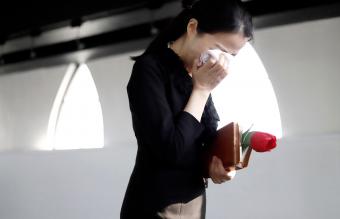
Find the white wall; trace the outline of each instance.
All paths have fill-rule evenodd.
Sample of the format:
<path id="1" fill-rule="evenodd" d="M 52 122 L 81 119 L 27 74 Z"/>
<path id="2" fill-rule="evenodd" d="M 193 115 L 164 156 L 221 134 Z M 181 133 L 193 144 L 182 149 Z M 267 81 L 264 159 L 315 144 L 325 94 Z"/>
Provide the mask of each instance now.
<path id="1" fill-rule="evenodd" d="M 127 53 L 120 56 L 113 56 L 92 61 L 88 63 L 88 65 L 93 75 L 98 91 L 103 111 L 104 123 L 104 127 L 105 145 L 118 148 L 121 147 L 120 143 L 129 142 L 135 142 L 135 138 L 133 130 L 126 88 L 130 75 L 133 61 L 129 60 L 129 56 L 138 54 L 141 52 L 135 52 L 133 53 Z"/>
<path id="2" fill-rule="evenodd" d="M 268 71 L 278 98 L 279 107 L 282 112 L 282 118 L 283 128 L 286 136 L 299 135 L 305 135 L 327 133 L 339 133 L 340 129 L 340 99 L 338 96 L 340 90 L 338 85 L 340 81 L 340 18 L 332 18 L 334 19 L 322 20 L 274 28 L 257 31 L 255 35 L 255 46 Z"/>
<path id="3" fill-rule="evenodd" d="M 268 219 L 272 218 L 279 219 L 293 218 L 296 219 L 311 218 L 315 219 L 326 218 L 332 219 L 339 218 L 340 189 L 338 187 L 340 184 L 340 173 L 339 169 L 340 165 L 340 149 L 339 145 L 340 135 L 326 135 L 322 136 L 311 136 L 307 138 L 301 137 L 287 138 L 281 141 L 277 149 L 269 153 L 261 154 L 255 152 L 252 156 L 247 170 L 245 169 L 238 172 L 234 179 L 227 184 L 219 185 L 211 184 L 208 194 L 208 218 L 239 218 Z"/>
<path id="4" fill-rule="evenodd" d="M 339 60 L 340 18 L 330 19 L 284 26 L 256 31 L 255 38 L 255 45 L 268 71 L 278 98 L 283 126 L 284 137 L 275 150 L 269 153 L 253 153 L 248 168 L 240 171 L 232 181 L 221 185 L 209 184 L 207 218 L 219 219 L 230 218 L 292 218 L 297 219 L 338 218 L 340 213 L 338 206 L 340 202 L 340 136 L 339 97 L 340 89 L 336 83 L 340 81 Z M 48 117 L 55 93 L 66 69 L 64 66 L 0 76 L 0 146 L 4 151 L 0 152 L 0 218 L 8 219 L 69 218 L 118 218 L 120 206 L 133 165 L 136 148 L 125 87 L 131 70 L 131 63 L 128 59 L 128 53 L 121 56 L 111 56 L 89 62 L 99 93 L 104 115 L 105 149 L 58 151 L 34 151 L 25 149 L 35 148 L 37 140 L 47 127 Z"/>
<path id="5" fill-rule="evenodd" d="M 62 79 L 67 69 L 67 65 L 48 68 L 41 68 L 24 72 L 17 72 L 10 74 L 5 74 L 0 76 L 0 134 L 0 150 L 11 149 L 11 150 L 16 149 L 22 150 L 39 147 L 40 141 L 46 134 L 49 116 L 56 92 L 57 92 Z"/>
<path id="6" fill-rule="evenodd" d="M 118 218 L 121 203 L 125 190 L 128 173 L 131 169 L 134 161 L 132 146 L 135 145 L 120 144 L 121 149 L 113 148 L 78 150 L 44 151 L 6 152 L 0 153 L 0 219 L 95 219 L 100 218 L 105 219 L 114 218 Z"/>
<path id="7" fill-rule="evenodd" d="M 133 62 L 128 59 L 129 55 L 136 55 L 140 52 L 129 53 L 91 61 L 87 63 L 93 75 L 98 91 L 101 104 L 103 109 L 105 140 L 105 147 L 101 149 L 91 149 L 56 151 L 44 150 L 44 135 L 46 135 L 49 116 L 56 93 L 64 75 L 67 69 L 67 65 L 6 74 L 0 76 L 0 167 L 0 219 L 41 218 L 65 219 L 86 218 L 118 218 L 120 208 L 130 173 L 133 167 L 137 143 L 133 132 L 126 90 L 126 85 L 129 78 Z"/>

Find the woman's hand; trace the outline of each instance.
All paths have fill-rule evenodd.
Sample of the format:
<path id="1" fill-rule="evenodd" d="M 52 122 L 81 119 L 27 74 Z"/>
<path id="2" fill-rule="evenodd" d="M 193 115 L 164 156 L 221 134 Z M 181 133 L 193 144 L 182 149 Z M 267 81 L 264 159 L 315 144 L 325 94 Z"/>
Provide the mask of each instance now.
<path id="1" fill-rule="evenodd" d="M 212 180 L 215 184 L 220 184 L 229 180 L 233 178 L 227 174 L 231 171 L 235 171 L 235 167 L 230 167 L 226 170 L 224 169 L 222 161 L 218 157 L 214 156 L 213 157 L 209 164 L 209 175 Z"/>
<path id="2" fill-rule="evenodd" d="M 220 60 L 214 61 L 215 59 L 211 58 L 203 65 L 200 67 L 198 67 L 198 59 L 195 60 L 193 66 L 192 71 L 193 85 L 193 89 L 205 90 L 210 92 L 212 90 L 226 77 L 228 73 L 226 67 L 228 63 L 228 61 L 226 57 L 222 54 L 220 54 L 219 59 Z"/>
<path id="3" fill-rule="evenodd" d="M 187 104 L 183 110 L 186 111 L 193 115 L 198 121 L 201 121 L 201 117 L 203 113 L 206 103 L 211 91 L 227 74 L 226 68 L 227 60 L 223 54 L 221 53 L 219 61 L 213 62 L 214 59 L 210 59 L 202 66 L 198 68 L 198 60 L 195 60 L 192 69 L 191 75 L 193 82 L 193 90 Z"/>

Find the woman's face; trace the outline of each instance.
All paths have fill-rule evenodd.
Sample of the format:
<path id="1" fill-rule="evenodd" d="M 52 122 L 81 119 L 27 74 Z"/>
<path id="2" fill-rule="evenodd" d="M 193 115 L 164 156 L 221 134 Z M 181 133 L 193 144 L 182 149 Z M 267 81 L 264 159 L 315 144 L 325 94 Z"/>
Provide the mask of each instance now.
<path id="1" fill-rule="evenodd" d="M 225 52 L 229 53 L 235 56 L 239 51 L 249 39 L 243 36 L 243 33 L 234 33 L 220 32 L 212 34 L 206 33 L 197 33 L 197 19 L 191 19 L 188 24 L 187 28 L 187 32 L 184 46 L 185 50 L 184 52 L 186 57 L 186 61 L 189 66 L 192 66 L 193 61 L 200 56 L 201 53 L 209 49 L 220 49 Z"/>

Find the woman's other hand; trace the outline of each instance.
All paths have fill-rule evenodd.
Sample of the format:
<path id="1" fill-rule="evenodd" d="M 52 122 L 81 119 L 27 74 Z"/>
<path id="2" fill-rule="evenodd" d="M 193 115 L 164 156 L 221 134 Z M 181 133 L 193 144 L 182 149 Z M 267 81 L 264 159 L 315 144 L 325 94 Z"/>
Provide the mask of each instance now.
<path id="1" fill-rule="evenodd" d="M 228 61 L 226 57 L 221 53 L 218 60 L 217 61 L 213 58 L 209 58 L 209 59 L 205 64 L 200 67 L 198 67 L 198 59 L 195 60 L 193 66 L 192 74 L 193 82 L 193 89 L 205 90 L 210 92 L 212 90 L 227 76 L 228 72 L 226 66 L 228 65 Z"/>
<path id="2" fill-rule="evenodd" d="M 215 184 L 220 184 L 227 181 L 232 179 L 233 177 L 230 173 L 231 171 L 235 171 L 235 167 L 231 167 L 227 168 L 227 171 L 224 167 L 222 161 L 218 157 L 214 156 L 213 157 L 209 164 L 209 175 L 212 180 Z"/>

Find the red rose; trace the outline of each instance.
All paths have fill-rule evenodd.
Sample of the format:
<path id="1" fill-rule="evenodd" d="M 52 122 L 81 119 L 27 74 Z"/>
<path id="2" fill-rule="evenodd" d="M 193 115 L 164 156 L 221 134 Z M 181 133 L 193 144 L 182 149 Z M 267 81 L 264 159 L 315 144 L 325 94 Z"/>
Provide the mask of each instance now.
<path id="1" fill-rule="evenodd" d="M 253 131 L 255 132 L 251 132 L 250 141 L 250 145 L 255 151 L 260 152 L 264 152 L 269 151 L 276 147 L 276 137 L 268 133 Z"/>
<path id="2" fill-rule="evenodd" d="M 256 131 L 249 132 L 251 131 L 247 130 L 246 132 L 242 134 L 242 143 L 241 141 L 242 150 L 243 150 L 248 147 L 250 147 L 256 151 L 257 152 L 264 152 L 269 151 L 276 147 L 276 137 L 268 133 Z"/>

